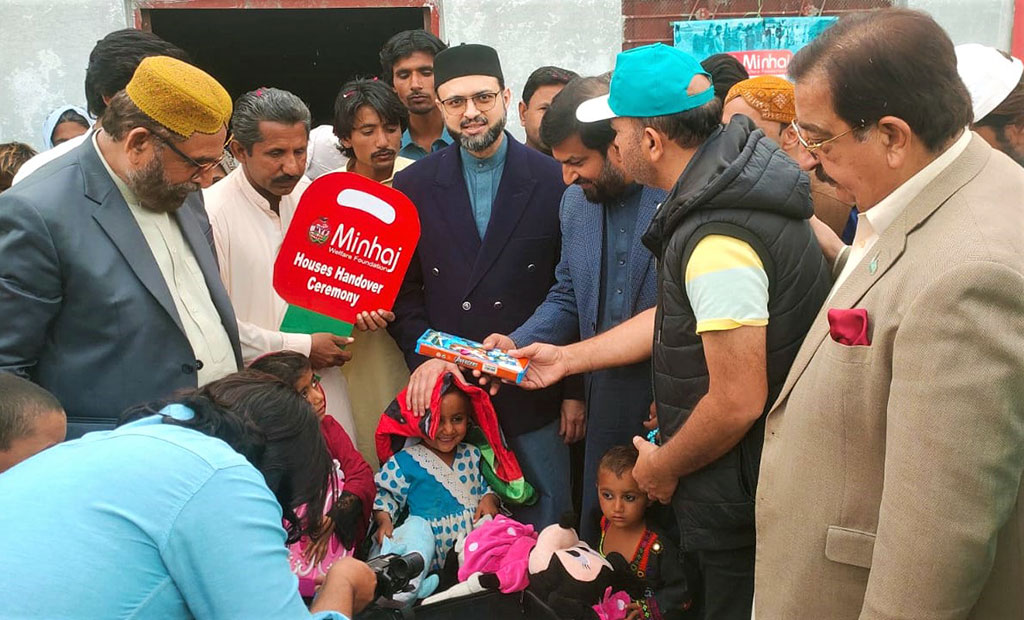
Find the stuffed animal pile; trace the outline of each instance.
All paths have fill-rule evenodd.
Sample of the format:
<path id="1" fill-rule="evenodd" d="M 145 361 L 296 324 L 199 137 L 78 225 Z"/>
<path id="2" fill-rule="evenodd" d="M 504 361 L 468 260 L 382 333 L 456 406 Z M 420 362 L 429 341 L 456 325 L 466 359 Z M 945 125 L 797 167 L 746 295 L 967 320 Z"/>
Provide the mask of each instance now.
<path id="1" fill-rule="evenodd" d="M 503 516 L 499 516 L 475 529 L 455 546 L 458 557 L 458 584 L 423 601 L 424 606 L 480 591 L 493 590 L 509 593 L 527 590 L 533 593 L 559 617 L 575 620 L 623 620 L 627 614 L 627 607 L 631 599 L 642 595 L 643 585 L 630 571 L 627 561 L 615 552 L 605 558 L 580 539 L 571 527 L 572 517 L 567 514 L 559 524 L 552 524 L 536 535 L 533 528 Z"/>

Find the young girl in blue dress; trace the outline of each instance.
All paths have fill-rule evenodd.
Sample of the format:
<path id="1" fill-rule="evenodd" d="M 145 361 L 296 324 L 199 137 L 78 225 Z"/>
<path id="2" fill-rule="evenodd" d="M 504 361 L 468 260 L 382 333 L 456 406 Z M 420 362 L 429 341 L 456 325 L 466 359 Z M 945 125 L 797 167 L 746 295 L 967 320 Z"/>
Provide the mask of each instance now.
<path id="1" fill-rule="evenodd" d="M 440 398 L 438 426 L 433 438 L 425 437 L 418 443 L 405 447 L 387 460 L 375 477 L 377 493 L 374 503 L 374 519 L 377 525 L 377 542 L 392 534 L 400 513 L 407 507 L 410 515 L 421 517 L 429 523 L 434 535 L 436 550 L 433 568 L 439 568 L 459 537 L 471 531 L 475 522 L 485 515 L 496 515 L 499 509 L 499 500 L 480 472 L 481 453 L 478 448 L 463 441 L 467 432 L 472 410 L 472 402 L 464 392 L 453 386 Z"/>

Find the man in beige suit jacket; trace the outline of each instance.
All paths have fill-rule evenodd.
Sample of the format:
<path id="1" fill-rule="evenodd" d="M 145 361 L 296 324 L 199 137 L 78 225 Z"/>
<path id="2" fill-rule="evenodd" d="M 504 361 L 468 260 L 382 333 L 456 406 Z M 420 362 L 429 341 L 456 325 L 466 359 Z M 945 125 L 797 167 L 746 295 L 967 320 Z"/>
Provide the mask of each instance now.
<path id="1" fill-rule="evenodd" d="M 1020 510 L 1024 432 L 1024 170 L 963 128 L 971 121 L 969 97 L 957 75 L 951 40 L 929 16 L 911 11 L 891 10 L 843 19 L 797 55 L 791 65 L 801 139 L 808 151 L 801 165 L 827 175 L 861 209 L 857 239 L 836 260 L 837 281 L 804 342 L 781 393 L 768 417 L 757 498 L 756 616 L 758 620 L 877 618 L 1024 618 L 1024 517 Z M 852 308 L 867 310 L 867 330 L 855 346 L 829 310 L 848 316 Z"/>

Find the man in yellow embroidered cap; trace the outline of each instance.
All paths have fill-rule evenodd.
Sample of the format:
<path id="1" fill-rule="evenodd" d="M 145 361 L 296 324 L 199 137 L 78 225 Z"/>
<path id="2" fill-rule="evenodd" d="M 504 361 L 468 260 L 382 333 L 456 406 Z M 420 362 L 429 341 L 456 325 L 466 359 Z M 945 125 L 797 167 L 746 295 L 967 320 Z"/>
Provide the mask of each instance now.
<path id="1" fill-rule="evenodd" d="M 91 430 L 111 428 L 126 407 L 162 398 L 180 388 L 193 388 L 238 370 L 240 357 L 235 316 L 219 275 L 200 187 L 208 184 L 225 148 L 226 125 L 232 111 L 230 96 L 215 79 L 195 67 L 170 57 L 160 56 L 145 58 L 124 90 L 111 98 L 99 129 L 85 142 L 48 164 L 0 197 L 0 355 L 0 369 L 27 377 L 55 394 L 67 410 L 69 439 Z"/>
<path id="2" fill-rule="evenodd" d="M 741 114 L 747 116 L 762 130 L 768 138 L 776 142 L 789 156 L 798 161 L 802 149 L 792 124 L 795 118 L 795 89 L 792 83 L 783 78 L 775 76 L 759 76 L 738 82 L 729 91 L 724 100 L 723 123 L 728 124 L 734 115 Z M 856 224 L 856 214 L 852 215 L 853 205 L 842 201 L 836 195 L 836 190 L 827 177 L 819 168 L 815 175 L 810 175 L 811 193 L 815 217 L 838 235 L 851 241 Z"/>

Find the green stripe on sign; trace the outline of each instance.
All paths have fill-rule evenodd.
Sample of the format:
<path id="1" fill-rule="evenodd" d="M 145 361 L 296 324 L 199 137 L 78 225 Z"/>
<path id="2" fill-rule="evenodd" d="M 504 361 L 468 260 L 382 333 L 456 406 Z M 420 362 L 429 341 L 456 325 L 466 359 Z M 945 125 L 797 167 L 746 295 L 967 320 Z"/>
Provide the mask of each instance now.
<path id="1" fill-rule="evenodd" d="M 310 334 L 324 332 L 328 332 L 341 337 L 349 337 L 353 330 L 353 324 L 336 319 L 322 314 L 293 305 L 289 305 L 281 324 L 280 328 L 282 332 Z"/>

